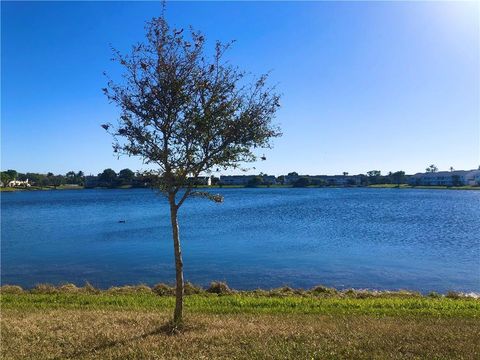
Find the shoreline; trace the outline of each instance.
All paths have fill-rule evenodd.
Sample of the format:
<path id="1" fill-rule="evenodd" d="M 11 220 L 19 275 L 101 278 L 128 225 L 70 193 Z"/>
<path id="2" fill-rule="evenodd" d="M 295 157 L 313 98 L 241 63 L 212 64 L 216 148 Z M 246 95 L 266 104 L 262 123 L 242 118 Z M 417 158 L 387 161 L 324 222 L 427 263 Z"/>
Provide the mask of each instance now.
<path id="1" fill-rule="evenodd" d="M 469 291 L 465 292 L 449 290 L 444 293 L 434 291 L 423 292 L 405 289 L 393 290 L 383 290 L 352 288 L 340 289 L 318 285 L 308 289 L 285 286 L 278 288 L 271 288 L 267 289 L 259 288 L 252 290 L 242 290 L 231 288 L 224 282 L 212 281 L 207 288 L 185 281 L 185 296 L 194 295 L 230 295 L 272 297 L 294 296 L 307 297 L 326 297 L 346 299 L 351 298 L 421 298 L 480 299 L 480 292 Z M 170 297 L 175 295 L 175 286 L 161 283 L 151 286 L 145 284 L 113 286 L 106 288 L 95 287 L 87 281 L 82 288 L 72 283 L 63 282 L 57 285 L 46 283 L 41 283 L 29 288 L 25 288 L 15 284 L 3 284 L 0 288 L 0 294 L 12 294 L 16 295 L 39 294 L 47 295 L 58 294 L 123 295 L 148 294 L 155 294 L 161 296 Z"/>
<path id="2" fill-rule="evenodd" d="M 262 185 L 252 187 L 240 185 L 227 185 L 221 186 L 217 185 L 209 186 L 197 186 L 194 188 L 205 189 L 273 189 L 280 188 L 303 189 L 393 189 L 400 190 L 404 189 L 421 190 L 459 190 L 478 191 L 480 190 L 480 186 L 454 186 L 450 187 L 446 186 L 414 186 L 403 184 L 399 186 L 390 184 L 380 184 L 378 185 L 356 186 L 318 186 L 312 185 L 304 187 L 295 187 L 291 185 L 270 185 L 272 186 Z M 13 188 L 0 188 L 0 193 L 19 192 L 42 191 L 53 191 L 57 190 L 61 191 L 68 190 L 119 190 L 142 189 L 151 189 L 148 187 L 135 187 L 127 185 L 128 186 L 108 187 L 96 187 L 70 186 L 61 186 L 56 188 L 50 187 Z"/>

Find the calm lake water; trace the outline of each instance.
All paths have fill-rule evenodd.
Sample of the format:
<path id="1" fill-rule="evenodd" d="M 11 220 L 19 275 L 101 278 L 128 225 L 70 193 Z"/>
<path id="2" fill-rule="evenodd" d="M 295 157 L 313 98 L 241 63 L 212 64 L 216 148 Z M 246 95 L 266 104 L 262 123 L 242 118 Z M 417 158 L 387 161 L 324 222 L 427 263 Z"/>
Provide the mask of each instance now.
<path id="1" fill-rule="evenodd" d="M 199 199 L 188 200 L 180 211 L 180 233 L 183 246 L 186 280 L 206 286 L 211 280 L 222 280 L 239 289 L 268 288 L 286 285 L 305 288 L 320 284 L 339 288 L 412 289 L 424 292 L 453 290 L 480 292 L 480 191 L 370 189 L 218 189 L 226 198 L 222 205 Z M 17 284 L 27 287 L 46 282 L 54 283 L 71 282 L 81 285 L 86 281 L 100 287 L 128 284 L 174 282 L 173 254 L 168 206 L 163 198 L 146 189 L 128 190 L 86 190 L 1 193 L 1 275 L 3 284 Z"/>

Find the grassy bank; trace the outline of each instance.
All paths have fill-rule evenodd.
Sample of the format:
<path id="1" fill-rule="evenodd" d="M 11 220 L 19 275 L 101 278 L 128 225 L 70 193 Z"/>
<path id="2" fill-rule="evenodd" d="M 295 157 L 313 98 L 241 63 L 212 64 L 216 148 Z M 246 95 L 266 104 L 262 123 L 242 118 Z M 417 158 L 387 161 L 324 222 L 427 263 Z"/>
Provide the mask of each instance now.
<path id="1" fill-rule="evenodd" d="M 71 185 L 61 185 L 56 187 L 50 186 L 43 186 L 45 187 L 40 186 L 20 187 L 2 187 L 0 188 L 0 192 L 6 192 L 27 191 L 38 191 L 59 190 L 77 190 L 84 189 L 84 187 L 83 186 Z"/>
<path id="2" fill-rule="evenodd" d="M 375 185 L 368 185 L 369 188 L 390 188 L 411 189 L 433 189 L 454 190 L 480 190 L 480 186 L 413 186 L 405 184 L 400 184 L 400 186 L 393 184 L 379 184 Z"/>
<path id="3" fill-rule="evenodd" d="M 174 298 L 169 294 L 170 288 L 163 285 L 152 288 L 143 286 L 116 288 L 100 291 L 91 287 L 77 288 L 72 285 L 60 287 L 40 286 L 27 292 L 15 287 L 2 288 L 1 297 L 2 358 L 9 359 L 79 358 L 100 359 L 120 358 L 125 359 L 210 359 L 214 358 L 235 359 L 316 359 L 455 358 L 474 359 L 480 357 L 480 301 L 455 294 L 424 296 L 407 292 L 381 293 L 361 291 L 338 291 L 322 287 L 304 291 L 285 288 L 268 291 L 236 292 L 218 285 L 205 290 L 190 286 L 185 301 L 186 328 L 183 333 L 172 336 L 166 326 L 174 304 Z"/>
<path id="4" fill-rule="evenodd" d="M 415 297 L 385 297 L 381 296 L 366 298 L 317 297 L 313 296 L 305 297 L 297 295 L 271 296 L 236 294 L 227 295 L 197 294 L 186 297 L 185 304 L 189 312 L 207 314 L 301 314 L 324 315 L 342 315 L 398 316 L 402 317 L 411 316 L 480 318 L 480 301 L 472 299 L 462 299 Z M 173 296 L 159 296 L 155 294 L 140 293 L 136 294 L 68 294 L 1 294 L 2 309 L 33 311 L 57 309 L 119 310 L 144 310 L 167 309 L 173 308 L 174 300 Z"/>

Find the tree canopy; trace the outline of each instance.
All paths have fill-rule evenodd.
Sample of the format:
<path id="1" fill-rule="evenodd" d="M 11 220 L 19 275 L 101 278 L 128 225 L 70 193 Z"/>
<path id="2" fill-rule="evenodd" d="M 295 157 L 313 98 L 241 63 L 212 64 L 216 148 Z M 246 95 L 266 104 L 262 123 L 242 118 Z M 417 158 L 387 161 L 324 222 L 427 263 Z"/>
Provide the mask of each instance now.
<path id="1" fill-rule="evenodd" d="M 146 24 L 146 42 L 135 45 L 131 53 L 126 55 L 114 50 L 114 60 L 119 62 L 124 70 L 124 80 L 120 82 L 109 80 L 108 87 L 103 89 L 108 98 L 120 107 L 121 115 L 116 125 L 108 124 L 101 125 L 114 136 L 114 153 L 140 156 L 145 163 L 155 166 L 160 182 L 156 185 L 167 194 L 188 186 L 187 177 L 209 172 L 215 167 L 225 169 L 239 167 L 241 163 L 255 161 L 257 157 L 252 149 L 270 146 L 270 139 L 280 135 L 279 128 L 271 123 L 279 104 L 279 95 L 266 85 L 267 75 L 263 75 L 249 82 L 245 72 L 229 64 L 223 57 L 232 44 L 216 43 L 212 56 L 207 56 L 205 48 L 205 37 L 199 32 L 192 30 L 186 35 L 183 29 L 171 29 L 163 18 L 155 18 Z"/>

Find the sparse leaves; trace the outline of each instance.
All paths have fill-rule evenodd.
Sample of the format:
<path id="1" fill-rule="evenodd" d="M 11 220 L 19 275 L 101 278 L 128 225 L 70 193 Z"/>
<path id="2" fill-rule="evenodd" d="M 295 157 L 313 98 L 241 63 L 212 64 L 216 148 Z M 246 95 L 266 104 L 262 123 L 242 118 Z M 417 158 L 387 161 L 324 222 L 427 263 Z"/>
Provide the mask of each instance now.
<path id="1" fill-rule="evenodd" d="M 177 204 L 183 203 L 183 197 L 200 196 L 198 192 L 192 192 L 187 180 L 189 176 L 196 177 L 217 167 L 225 169 L 239 167 L 240 163 L 256 161 L 256 157 L 252 149 L 270 147 L 270 139 L 281 134 L 272 121 L 279 105 L 279 95 L 275 93 L 273 88 L 267 87 L 267 74 L 249 83 L 245 78 L 245 73 L 224 61 L 224 54 L 234 42 L 225 44 L 216 42 L 212 58 L 207 55 L 204 35 L 192 29 L 188 33 L 183 30 L 171 30 L 163 18 L 154 18 L 146 25 L 147 41 L 133 47 L 130 53 L 124 55 L 113 49 L 115 59 L 124 69 L 123 80 L 119 82 L 109 79 L 107 88 L 102 90 L 110 100 L 119 106 L 121 113 L 117 126 L 102 125 L 114 138 L 114 150 L 120 154 L 140 156 L 146 164 L 155 165 L 161 178 L 156 184 L 161 191 L 167 194 L 176 194 L 182 188 L 188 189 Z M 201 195 L 215 202 L 219 198 Z"/>

